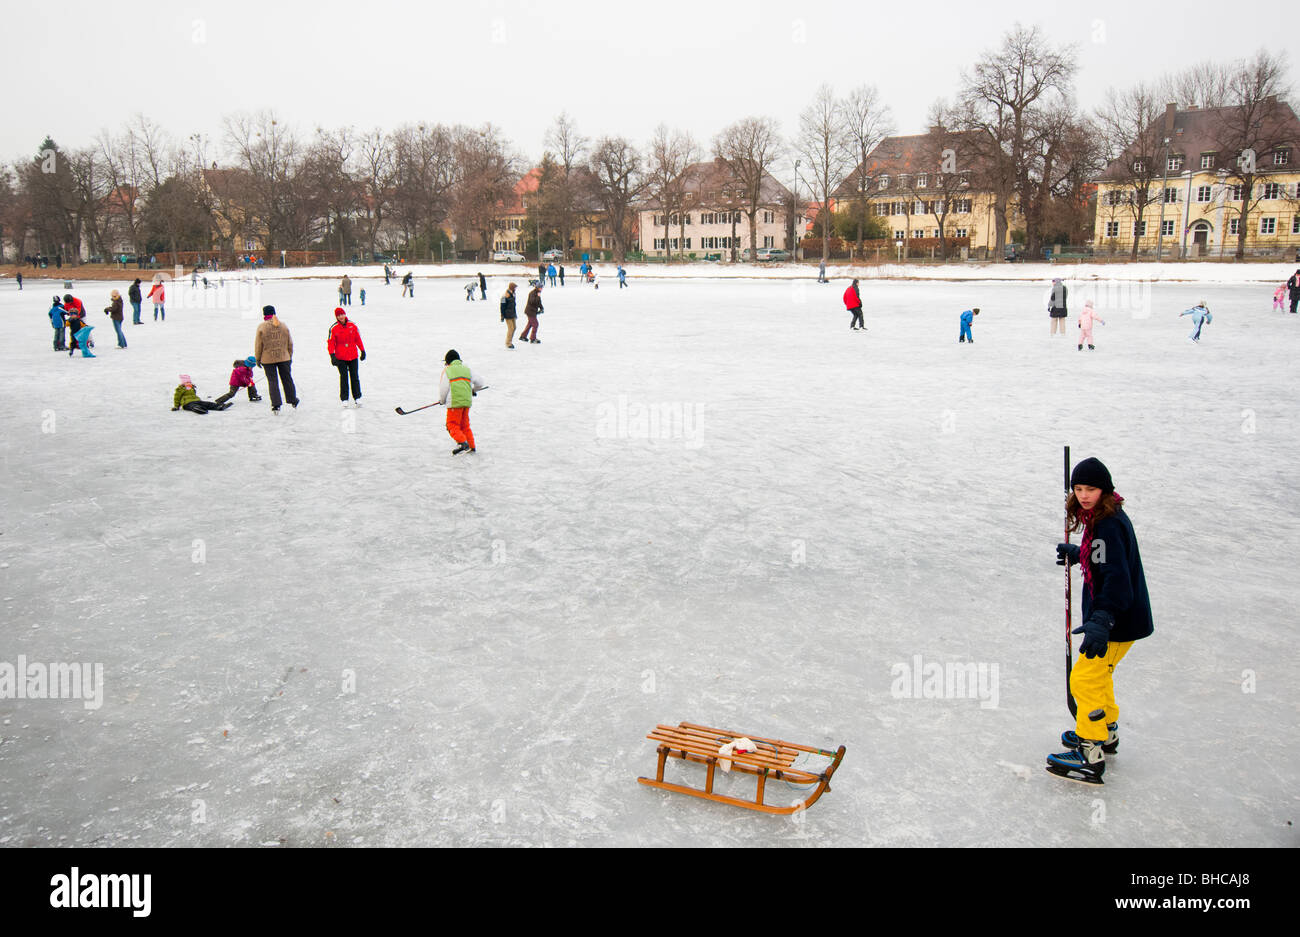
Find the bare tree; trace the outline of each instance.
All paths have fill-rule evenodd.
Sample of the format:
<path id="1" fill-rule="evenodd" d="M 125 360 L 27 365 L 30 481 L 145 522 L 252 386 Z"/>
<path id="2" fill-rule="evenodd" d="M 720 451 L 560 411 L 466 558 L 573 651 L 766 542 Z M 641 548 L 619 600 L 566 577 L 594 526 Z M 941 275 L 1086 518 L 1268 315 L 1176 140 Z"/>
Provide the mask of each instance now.
<path id="1" fill-rule="evenodd" d="M 454 148 L 457 178 L 452 194 L 451 216 L 458 230 L 479 235 L 484 251 L 490 251 L 493 234 L 511 199 L 518 174 L 518 159 L 499 130 L 489 123 L 478 129 L 456 128 Z"/>
<path id="2" fill-rule="evenodd" d="M 869 164 L 869 156 L 883 140 L 893 132 L 893 125 L 888 108 L 880 103 L 878 91 L 874 86 L 863 85 L 852 90 L 842 103 L 842 112 L 854 166 L 848 180 L 857 203 L 857 238 L 856 251 L 859 256 L 862 252 L 868 207 L 868 192 L 876 186 L 879 175 L 877 168 Z"/>
<path id="3" fill-rule="evenodd" d="M 266 250 L 271 253 L 289 240 L 301 243 L 305 234 L 297 178 L 302 162 L 301 146 L 292 129 L 269 112 L 265 111 L 254 116 L 238 115 L 226 118 L 224 123 L 228 141 L 244 174 L 246 223 L 264 234 Z"/>
<path id="4" fill-rule="evenodd" d="M 590 222 L 590 213 L 586 209 L 586 191 L 589 186 L 584 174 L 589 140 L 579 132 L 576 124 L 566 112 L 561 112 L 546 135 L 545 145 L 554 162 L 554 168 L 547 176 L 545 190 L 538 193 L 547 221 L 559 232 L 562 251 L 569 251 L 574 229 Z"/>
<path id="5" fill-rule="evenodd" d="M 367 246 L 370 257 L 375 254 L 377 237 L 393 197 L 393 192 L 397 177 L 396 150 L 394 137 L 377 128 L 360 138 L 358 142 L 357 165 L 358 217 L 363 219 Z"/>
<path id="6" fill-rule="evenodd" d="M 650 144 L 649 161 L 647 176 L 647 192 L 659 205 L 662 212 L 665 239 L 665 259 L 672 260 L 670 226 L 674 213 L 678 216 L 683 232 L 680 242 L 684 246 L 684 237 L 687 173 L 698 158 L 698 147 L 690 135 L 681 131 L 672 131 L 662 122 L 655 130 Z"/>
<path id="7" fill-rule="evenodd" d="M 768 202 L 764 184 L 770 176 L 770 170 L 782 154 L 783 146 L 777 124 L 769 118 L 750 117 L 732 124 L 719 133 L 714 140 L 714 156 L 723 161 L 737 185 L 749 223 L 750 261 L 757 264 L 757 216 L 761 206 Z"/>
<path id="8" fill-rule="evenodd" d="M 1183 107 L 1195 107 L 1201 109 L 1209 109 L 1227 106 L 1232 96 L 1232 67 L 1228 64 L 1205 61 L 1189 67 L 1181 71 L 1164 76 L 1157 85 L 1154 94 L 1158 100 L 1177 103 Z"/>
<path id="9" fill-rule="evenodd" d="M 822 234 L 822 262 L 829 260 L 829 248 L 833 230 L 832 195 L 837 191 L 852 168 L 855 151 L 854 141 L 846 129 L 850 119 L 845 110 L 846 106 L 835 99 L 832 88 L 824 83 L 817 91 L 811 104 L 801 113 L 799 133 L 796 143 L 797 152 L 808 165 L 812 186 L 813 200 L 821 205 L 818 216 Z"/>
<path id="10" fill-rule="evenodd" d="M 1146 210 L 1162 195 L 1159 184 L 1165 169 L 1161 161 L 1166 154 L 1166 137 L 1172 129 L 1164 126 L 1164 109 L 1155 91 L 1145 84 L 1120 92 L 1109 90 L 1096 118 L 1111 161 L 1104 178 L 1115 186 L 1107 192 L 1108 208 L 1122 208 L 1130 213 L 1133 221 L 1133 236 L 1130 259 L 1136 259 Z"/>
<path id="11" fill-rule="evenodd" d="M 615 261 L 622 264 L 635 232 L 635 218 L 634 205 L 647 189 L 641 155 L 629 141 L 621 137 L 605 137 L 596 142 L 590 162 L 592 195 L 602 207 L 615 242 Z"/>
<path id="12" fill-rule="evenodd" d="M 315 139 L 305 155 L 301 170 L 303 186 L 311 199 L 322 207 L 336 244 L 340 263 L 344 263 L 347 256 L 347 241 L 352 218 L 359 212 L 362 192 L 351 174 L 352 163 L 357 150 L 356 133 L 351 127 L 343 127 L 330 132 L 318 127 Z"/>
<path id="13" fill-rule="evenodd" d="M 1022 208 L 1033 205 L 1041 172 L 1042 153 L 1033 140 L 1036 113 L 1068 97 L 1077 65 L 1070 49 L 1051 49 L 1037 26 L 1030 30 L 1018 25 L 1004 36 L 1000 49 L 985 53 L 963 79 L 960 101 L 963 129 L 979 131 L 971 138 L 985 183 L 994 193 L 997 248 L 999 255 L 1005 245 L 1012 198 L 1019 198 Z M 1026 242 L 1031 252 L 1037 252 L 1041 238 L 1037 217 L 1026 214 Z"/>
<path id="14" fill-rule="evenodd" d="M 1235 259 L 1244 259 L 1250 215 L 1263 199 L 1275 197 L 1271 184 L 1280 192 L 1282 184 L 1267 182 L 1274 156 L 1295 145 L 1297 126 L 1294 113 L 1284 102 L 1292 90 L 1287 80 L 1287 62 L 1285 54 L 1275 55 L 1262 49 L 1252 57 L 1233 64 L 1229 79 L 1229 106 L 1215 110 L 1212 134 L 1217 153 L 1218 167 L 1228 184 L 1239 187 L 1240 196 L 1239 219 Z"/>
<path id="15" fill-rule="evenodd" d="M 394 178 L 392 200 L 392 213 L 403 234 L 404 243 L 409 247 L 416 237 L 431 245 L 440 227 L 448 219 L 458 177 L 456 135 L 459 131 L 440 125 L 421 125 L 400 127 L 394 134 Z"/>

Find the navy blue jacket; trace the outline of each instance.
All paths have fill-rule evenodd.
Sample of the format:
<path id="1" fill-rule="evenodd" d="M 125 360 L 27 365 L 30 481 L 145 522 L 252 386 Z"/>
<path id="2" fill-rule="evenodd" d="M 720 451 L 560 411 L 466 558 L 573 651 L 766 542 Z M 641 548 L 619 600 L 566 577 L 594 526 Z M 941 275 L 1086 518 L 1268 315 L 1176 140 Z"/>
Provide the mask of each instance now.
<path id="1" fill-rule="evenodd" d="M 1087 620 L 1094 609 L 1105 611 L 1115 619 L 1109 640 L 1121 642 L 1134 641 L 1151 635 L 1154 629 L 1148 593 L 1135 532 L 1130 520 L 1121 508 L 1117 513 L 1095 524 L 1090 555 L 1079 559 L 1089 562 L 1092 582 L 1092 595 L 1085 585 L 1082 601 L 1083 620 Z"/>

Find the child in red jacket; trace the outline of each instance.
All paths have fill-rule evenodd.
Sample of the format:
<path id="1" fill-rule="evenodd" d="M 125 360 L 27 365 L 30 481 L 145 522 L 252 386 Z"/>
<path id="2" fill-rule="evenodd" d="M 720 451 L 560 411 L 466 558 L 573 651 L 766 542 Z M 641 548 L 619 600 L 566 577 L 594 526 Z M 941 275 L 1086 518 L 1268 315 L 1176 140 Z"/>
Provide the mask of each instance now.
<path id="1" fill-rule="evenodd" d="M 224 403 L 236 395 L 239 389 L 246 387 L 250 402 L 257 402 L 263 399 L 256 391 L 252 369 L 256 364 L 256 358 L 250 355 L 247 359 L 233 361 L 233 370 L 229 380 L 229 391 L 215 399 L 218 404 Z"/>

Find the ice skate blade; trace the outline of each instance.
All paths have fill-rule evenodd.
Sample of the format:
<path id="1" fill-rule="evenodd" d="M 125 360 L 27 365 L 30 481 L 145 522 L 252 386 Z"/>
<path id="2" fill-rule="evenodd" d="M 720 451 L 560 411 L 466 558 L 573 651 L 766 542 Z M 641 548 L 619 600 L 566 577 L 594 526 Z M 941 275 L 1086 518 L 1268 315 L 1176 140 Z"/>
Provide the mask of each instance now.
<path id="1" fill-rule="evenodd" d="M 1094 778 L 1078 776 L 1072 773 L 1070 769 L 1063 768 L 1059 768 L 1049 764 L 1045 766 L 1047 772 L 1057 777 L 1070 781 L 1088 786 L 1104 786 L 1104 781 L 1100 778 Z"/>

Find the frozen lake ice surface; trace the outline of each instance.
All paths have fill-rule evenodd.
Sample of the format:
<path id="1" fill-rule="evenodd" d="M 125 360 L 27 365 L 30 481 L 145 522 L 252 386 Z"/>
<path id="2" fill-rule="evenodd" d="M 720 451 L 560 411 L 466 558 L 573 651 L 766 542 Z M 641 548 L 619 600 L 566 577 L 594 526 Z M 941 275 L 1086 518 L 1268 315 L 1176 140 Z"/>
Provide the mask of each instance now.
<path id="1" fill-rule="evenodd" d="M 77 282 L 97 343 L 95 360 L 52 353 L 46 309 L 60 282 L 0 283 L 4 372 L 0 662 L 102 664 L 101 699 L 0 698 L 0 845 L 467 845 L 1292 846 L 1297 844 L 1300 696 L 1293 673 L 1300 321 L 1270 310 L 1273 283 L 1072 282 L 1071 312 L 1097 297 L 1096 351 L 1049 333 L 1044 277 L 1017 282 L 862 281 L 868 332 L 851 332 L 840 298 L 847 281 L 651 278 L 545 290 L 538 344 L 506 349 L 496 303 L 510 271 L 491 266 L 487 302 L 465 302 L 465 276 L 418 280 L 416 299 L 355 270 L 351 314 L 365 342 L 362 409 L 341 409 L 324 342 L 337 298 L 333 279 L 270 279 L 198 293 L 201 309 L 174 292 L 165 324 L 124 325 L 130 349 L 117 351 L 104 307 L 114 282 Z M 1099 789 L 1067 783 L 1042 770 L 1065 728 L 1063 579 L 1053 551 L 1062 534 L 1062 445 L 1107 463 L 1139 536 L 1156 628 L 1116 669 L 1122 740 Z M 829 793 L 804 814 L 775 818 L 637 785 L 655 769 L 651 727 L 681 720 L 848 751 Z M 300 408 L 272 416 L 267 400 L 205 415 L 169 411 L 179 373 L 193 375 L 201 397 L 223 394 L 233 359 L 251 354 L 262 303 L 274 304 L 293 335 Z M 470 411 L 479 452 L 453 457 L 441 409 L 395 414 L 436 400 L 443 355 L 452 346 L 489 385 Z M 1196 346 L 1180 312 L 1204 298 L 1215 316 Z M 704 768 L 669 760 L 668 778 L 702 785 Z M 975 305 L 974 345 L 957 344 L 959 312 Z M 721 787 L 751 797 L 753 779 L 726 778 Z M 936 670 L 980 679 L 922 685 Z M 771 781 L 770 803 L 803 796 Z"/>

